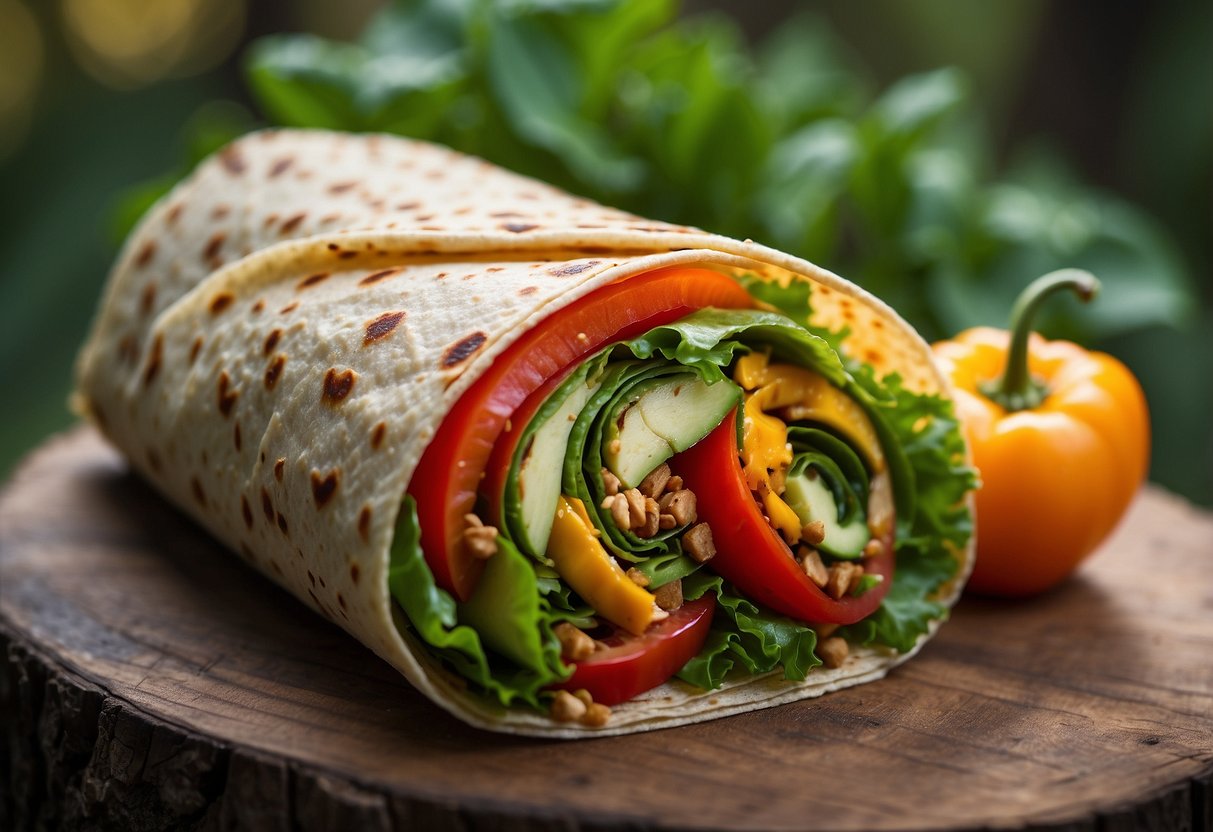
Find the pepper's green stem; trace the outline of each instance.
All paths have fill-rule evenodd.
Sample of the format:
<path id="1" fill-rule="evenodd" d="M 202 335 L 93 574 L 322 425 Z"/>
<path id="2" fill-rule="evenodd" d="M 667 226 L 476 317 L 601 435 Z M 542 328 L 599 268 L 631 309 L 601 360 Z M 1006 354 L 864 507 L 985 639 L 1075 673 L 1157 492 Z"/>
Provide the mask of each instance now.
<path id="1" fill-rule="evenodd" d="M 1047 387 L 1031 378 L 1028 365 L 1028 343 L 1032 330 L 1031 323 L 1037 309 L 1046 298 L 1061 289 L 1071 289 L 1085 303 L 1096 295 L 1100 287 L 1099 281 L 1089 272 L 1076 269 L 1063 269 L 1045 275 L 1032 282 L 1019 296 L 1012 310 L 1010 323 L 1012 332 L 1005 371 L 1001 378 L 982 384 L 980 389 L 983 394 L 1010 412 L 1038 407 L 1048 395 Z"/>

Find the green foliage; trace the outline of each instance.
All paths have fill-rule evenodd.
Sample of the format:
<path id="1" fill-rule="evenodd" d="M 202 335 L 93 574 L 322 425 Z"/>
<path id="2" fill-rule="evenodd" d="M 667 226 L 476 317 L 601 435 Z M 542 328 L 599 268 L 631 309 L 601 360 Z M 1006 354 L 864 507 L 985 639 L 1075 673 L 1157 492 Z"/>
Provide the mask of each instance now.
<path id="1" fill-rule="evenodd" d="M 728 18 L 678 19 L 674 0 L 399 0 L 374 19 L 359 42 L 343 45 L 304 35 L 275 36 L 258 41 L 247 57 L 252 92 L 271 119 L 281 124 L 397 133 L 434 140 L 637 213 L 770 243 L 843 273 L 893 304 L 931 339 L 975 323 L 1003 324 L 1011 300 L 1031 278 L 1062 265 L 1094 270 L 1109 288 L 1103 301 L 1088 308 L 1060 307 L 1046 326 L 1071 337 L 1104 338 L 1152 326 L 1182 323 L 1193 294 L 1167 238 L 1134 208 L 1075 184 L 1055 165 L 1027 159 L 1000 182 L 982 176 L 992 152 L 981 132 L 967 77 L 955 68 L 908 76 L 874 97 L 860 71 L 847 63 L 831 33 L 811 15 L 793 19 L 758 47 L 749 48 Z"/>

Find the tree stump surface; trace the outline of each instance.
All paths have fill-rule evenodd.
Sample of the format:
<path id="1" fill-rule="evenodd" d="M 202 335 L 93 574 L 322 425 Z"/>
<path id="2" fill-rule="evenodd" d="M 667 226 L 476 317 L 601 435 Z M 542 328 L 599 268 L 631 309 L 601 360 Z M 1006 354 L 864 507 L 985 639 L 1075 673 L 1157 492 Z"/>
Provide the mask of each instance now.
<path id="1" fill-rule="evenodd" d="M 1019 828 L 1058 830 L 1213 830 L 1213 516 L 1155 488 L 1146 488 L 1115 536 L 1066 585 L 1040 598 L 1018 603 L 966 598 L 922 654 L 880 681 L 812 700 L 693 726 L 630 736 L 563 743 L 497 735 L 466 727 L 414 691 L 387 664 L 228 553 L 136 478 L 91 429 L 82 427 L 51 440 L 27 460 L 0 496 L 0 636 L 6 659 L 0 679 L 0 715 L 7 744 L 0 756 L 0 829 L 515 829 L 519 830 L 670 829 L 952 830 Z"/>

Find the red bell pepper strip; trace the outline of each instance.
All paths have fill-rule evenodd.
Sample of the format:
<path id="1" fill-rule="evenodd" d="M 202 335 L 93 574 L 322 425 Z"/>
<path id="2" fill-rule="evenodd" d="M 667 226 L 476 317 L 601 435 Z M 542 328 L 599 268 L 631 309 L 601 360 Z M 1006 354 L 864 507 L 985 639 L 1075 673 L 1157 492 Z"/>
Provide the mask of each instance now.
<path id="1" fill-rule="evenodd" d="M 649 627 L 644 634 L 637 636 L 615 626 L 612 635 L 596 640 L 607 648 L 597 650 L 591 657 L 576 664 L 572 677 L 552 687 L 572 691 L 584 689 L 590 693 L 594 702 L 610 706 L 626 701 L 664 682 L 701 651 L 709 632 L 715 609 L 715 594 L 709 593 L 696 600 L 686 602 L 666 619 Z"/>
<path id="2" fill-rule="evenodd" d="M 670 323 L 704 307 L 753 308 L 753 298 L 735 281 L 725 275 L 705 269 L 671 267 L 620 281 L 596 290 L 546 318 L 511 344 L 457 401 L 423 455 L 407 490 L 416 499 L 423 552 L 438 584 L 464 602 L 469 599 L 484 566 L 460 543 L 465 515 L 472 512 L 488 459 L 509 418 L 537 388 L 609 343 L 635 337 L 656 326 Z M 513 425 L 517 437 L 522 426 Z"/>
<path id="3" fill-rule="evenodd" d="M 892 525 L 882 540 L 882 553 L 863 560 L 865 574 L 881 575 L 883 580 L 860 595 L 833 599 L 807 577 L 788 547 L 763 516 L 747 484 L 739 459 L 736 441 L 736 413 L 735 409 L 711 434 L 671 460 L 671 470 L 683 477 L 684 485 L 696 494 L 698 517 L 710 525 L 717 553 L 706 566 L 735 585 L 746 597 L 803 622 L 853 624 L 875 611 L 888 591 L 893 578 L 894 566 Z"/>

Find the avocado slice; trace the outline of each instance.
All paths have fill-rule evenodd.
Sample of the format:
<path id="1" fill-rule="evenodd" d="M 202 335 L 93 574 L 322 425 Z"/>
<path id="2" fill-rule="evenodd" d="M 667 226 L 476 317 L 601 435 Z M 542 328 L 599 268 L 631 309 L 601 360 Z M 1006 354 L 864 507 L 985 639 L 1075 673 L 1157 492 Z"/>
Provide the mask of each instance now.
<path id="1" fill-rule="evenodd" d="M 565 394 L 564 401 L 556 407 L 534 433 L 522 454 L 518 469 L 519 515 L 523 548 L 534 554 L 542 554 L 546 550 L 561 490 L 561 482 L 569 436 L 577 416 L 590 398 L 598 390 L 599 384 L 581 381 L 570 385 L 563 385 L 554 395 Z"/>
<path id="2" fill-rule="evenodd" d="M 824 540 L 816 547 L 821 551 L 836 558 L 847 559 L 857 559 L 862 557 L 863 549 L 871 538 L 863 512 L 857 512 L 848 523 L 840 523 L 840 512 L 831 489 L 815 469 L 810 467 L 799 473 L 788 477 L 783 498 L 804 525 L 820 519 L 825 527 Z"/>
<path id="3" fill-rule="evenodd" d="M 632 396 L 613 414 L 603 439 L 603 461 L 626 488 L 636 487 L 649 472 L 674 455 L 694 445 L 715 428 L 740 401 L 741 390 L 734 384 L 725 380 L 709 385 L 693 373 L 657 377 L 637 387 Z"/>

